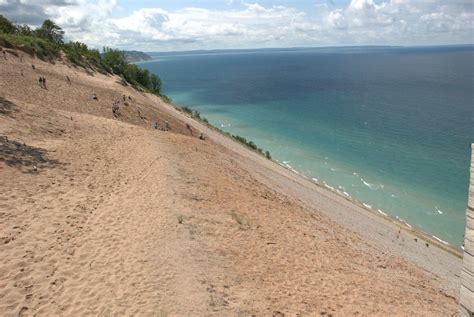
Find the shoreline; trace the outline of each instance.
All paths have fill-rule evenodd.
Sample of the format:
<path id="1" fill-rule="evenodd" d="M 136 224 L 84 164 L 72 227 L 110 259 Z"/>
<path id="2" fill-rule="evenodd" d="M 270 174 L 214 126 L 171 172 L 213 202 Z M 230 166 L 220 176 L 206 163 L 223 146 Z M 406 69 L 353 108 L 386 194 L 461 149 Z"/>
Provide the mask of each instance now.
<path id="1" fill-rule="evenodd" d="M 356 197 L 359 193 L 347 193 L 345 188 L 350 188 L 351 182 L 338 182 L 337 179 L 325 178 L 333 181 L 330 186 L 325 180 L 319 179 L 319 173 L 311 176 L 306 175 L 301 165 L 302 170 L 298 170 L 287 163 L 295 164 L 302 163 L 294 158 L 294 162 L 286 161 L 287 158 L 283 157 L 278 160 L 272 157 L 272 159 L 275 163 L 308 180 L 335 193 L 344 198 L 347 198 L 358 206 L 387 217 L 391 221 L 417 232 L 418 236 L 440 246 L 446 249 L 457 256 L 461 256 L 462 252 L 462 241 L 459 242 L 458 236 L 463 236 L 463 227 L 458 229 L 457 217 L 458 213 L 464 213 L 465 207 L 461 208 L 449 209 L 448 212 L 439 210 L 439 204 L 435 206 L 434 199 L 421 195 L 424 201 L 433 202 L 433 205 L 426 204 L 421 206 L 420 205 L 397 209 L 392 202 L 385 206 L 380 207 L 381 203 L 376 198 L 374 201 L 374 196 L 383 198 L 390 193 L 400 201 L 401 199 L 399 193 L 405 191 L 416 190 L 418 187 L 409 187 L 409 189 L 399 182 L 386 183 L 400 191 L 385 191 L 383 182 L 387 180 L 383 178 L 370 181 L 372 183 L 377 182 L 376 186 L 383 188 L 372 189 L 373 184 L 369 184 L 360 176 L 359 171 L 352 173 L 358 177 L 366 187 L 361 186 L 363 189 L 367 187 L 372 190 L 370 196 L 360 199 Z M 224 124 L 219 124 L 220 120 L 226 117 L 218 117 L 216 124 L 208 123 L 211 128 L 225 136 L 233 132 L 225 130 Z M 179 111 L 183 107 L 189 107 L 183 104 L 175 103 L 171 102 L 170 104 Z M 255 141 L 252 134 L 248 134 L 244 131 L 240 131 L 241 135 L 246 135 L 249 141 Z M 452 218 L 448 217 L 443 219 L 443 213 L 450 214 L 454 209 L 455 213 Z M 428 222 L 423 222 L 423 217 L 425 213 L 429 215 L 426 218 Z M 344 162 L 343 168 L 352 166 Z M 436 223 L 444 223 L 444 226 L 437 226 Z M 457 222 L 449 226 L 451 220 Z M 448 218 L 447 225 L 443 220 Z M 206 114 L 202 113 L 203 118 L 206 118 Z M 308 173 L 313 173 L 314 171 L 307 170 Z M 412 212 L 406 215 L 407 210 Z M 257 146 L 262 143 L 257 142 Z M 336 164 L 334 168 L 339 168 Z M 406 186 L 411 186 L 407 182 Z M 417 195 L 412 195 L 412 197 L 417 197 Z M 348 172 L 343 175 L 349 175 Z M 456 201 L 465 201 L 457 199 Z M 400 216 L 396 215 L 397 211 Z M 449 230 L 453 228 L 457 230 Z M 200 121 L 201 123 L 208 124 Z M 436 217 L 432 216 L 433 213 Z"/>
<path id="2" fill-rule="evenodd" d="M 277 160 L 274 160 L 277 164 L 299 176 L 313 183 L 323 189 L 325 189 L 345 199 L 361 208 L 363 208 L 372 213 L 400 226 L 403 226 L 405 230 L 410 230 L 413 234 L 418 236 L 424 240 L 431 243 L 440 248 L 462 259 L 462 248 L 454 245 L 432 234 L 414 226 L 400 217 L 390 215 L 379 209 L 376 209 L 366 203 L 355 198 L 346 193 L 339 190 L 329 185 L 324 180 L 322 185 L 316 178 L 309 177 L 286 164 L 285 161 L 281 162 Z"/>
<path id="3" fill-rule="evenodd" d="M 462 259 L 462 249 L 442 239 L 419 228 L 413 226 L 409 223 L 403 219 L 397 216 L 392 216 L 379 209 L 373 208 L 369 205 L 352 197 L 353 196 L 348 197 L 342 193 L 335 189 L 328 188 L 328 186 L 322 185 L 319 183 L 313 181 L 316 185 L 324 189 L 326 189 L 339 196 L 345 199 L 361 208 L 363 208 L 372 213 L 386 220 L 402 227 L 406 230 L 409 230 L 412 234 L 417 236 L 426 241 L 431 243 L 437 247 Z M 308 178 L 303 175 L 299 175 L 305 178 Z"/>
<path id="4" fill-rule="evenodd" d="M 457 257 L 462 259 L 462 248 L 454 245 L 436 236 L 413 225 L 399 217 L 390 215 L 379 209 L 376 209 L 369 205 L 365 202 L 361 201 L 345 192 L 342 192 L 323 181 L 323 184 L 313 178 L 309 177 L 290 166 L 284 161 L 279 161 L 272 158 L 270 161 L 307 181 L 312 183 L 322 189 L 330 192 L 348 201 L 358 207 L 362 208 L 375 215 L 379 216 L 387 221 L 397 225 L 410 232 L 414 235 Z M 196 122 L 209 128 L 223 136 L 228 138 L 238 144 L 243 146 L 248 150 L 260 156 L 261 154 L 236 141 L 231 137 L 224 130 L 209 123 L 205 123 L 184 113 L 181 109 L 182 107 L 173 103 L 165 103 L 165 104 L 169 105 L 180 113 L 182 113 L 187 117 Z"/>
<path id="5" fill-rule="evenodd" d="M 231 138 L 218 128 L 195 119 L 180 110 L 179 106 L 163 102 L 178 119 L 190 124 L 199 125 L 199 129 L 213 141 L 225 147 L 229 150 L 237 153 L 256 163 L 258 167 L 253 171 L 261 182 L 271 186 L 278 182 L 281 194 L 295 198 L 312 210 L 316 210 L 328 216 L 333 220 L 358 234 L 367 242 L 381 249 L 415 263 L 424 269 L 443 278 L 446 283 L 443 288 L 458 298 L 460 282 L 459 277 L 462 265 L 462 258 L 460 250 L 450 244 L 444 244 L 435 237 L 400 220 L 366 207 L 362 203 L 331 190 L 323 185 L 317 183 L 305 176 L 297 173 L 276 161 L 267 159 L 263 156 Z M 328 200 L 323 209 L 320 203 L 321 196 Z M 343 205 L 340 211 L 334 212 L 333 208 L 337 204 Z M 261 166 L 265 168 L 267 175 L 258 170 Z M 271 172 L 277 174 L 270 176 Z"/>
<path id="6" fill-rule="evenodd" d="M 326 184 L 327 183 L 322 184 L 291 168 L 281 165 L 282 167 L 286 168 L 297 175 L 303 177 L 303 178 L 312 182 L 316 185 L 323 189 L 326 189 L 339 196 L 358 206 L 358 207 L 366 209 L 368 211 L 402 227 L 406 230 L 410 230 L 412 234 L 416 235 L 426 241 L 460 258 L 462 258 L 462 248 L 454 245 L 432 234 L 414 226 L 400 217 L 390 215 L 379 209 L 375 209 L 366 203 L 355 198 L 344 192 L 342 192 Z"/>

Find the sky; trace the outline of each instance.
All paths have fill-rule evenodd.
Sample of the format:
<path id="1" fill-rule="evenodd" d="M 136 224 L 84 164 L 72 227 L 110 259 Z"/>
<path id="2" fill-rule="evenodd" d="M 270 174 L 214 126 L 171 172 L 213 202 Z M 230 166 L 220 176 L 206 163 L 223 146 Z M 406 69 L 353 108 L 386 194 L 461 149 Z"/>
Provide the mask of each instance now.
<path id="1" fill-rule="evenodd" d="M 66 40 L 80 41 L 98 49 L 104 46 L 145 51 L 175 51 L 208 49 L 344 46 L 353 45 L 429 45 L 474 44 L 474 0 L 253 0 L 138 0 L 134 1 L 116 0 L 0 0 L 0 13 L 14 22 L 36 26 L 49 17 L 66 31 Z"/>

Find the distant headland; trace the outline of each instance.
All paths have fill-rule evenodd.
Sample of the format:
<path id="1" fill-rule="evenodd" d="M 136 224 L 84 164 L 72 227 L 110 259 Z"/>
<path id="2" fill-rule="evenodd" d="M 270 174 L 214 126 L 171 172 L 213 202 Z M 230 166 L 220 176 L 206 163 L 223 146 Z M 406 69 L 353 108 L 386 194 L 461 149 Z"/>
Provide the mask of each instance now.
<path id="1" fill-rule="evenodd" d="M 148 61 L 152 59 L 152 57 L 143 52 L 134 50 L 130 51 L 123 51 L 123 53 L 127 61 L 132 63 L 137 62 Z"/>

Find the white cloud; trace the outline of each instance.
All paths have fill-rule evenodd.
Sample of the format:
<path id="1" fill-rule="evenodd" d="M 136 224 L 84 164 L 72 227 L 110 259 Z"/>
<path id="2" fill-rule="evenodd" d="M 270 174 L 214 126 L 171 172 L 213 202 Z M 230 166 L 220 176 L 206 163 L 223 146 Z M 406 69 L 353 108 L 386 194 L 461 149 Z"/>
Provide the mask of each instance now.
<path id="1" fill-rule="evenodd" d="M 166 48 L 179 49 L 185 42 L 188 48 L 202 48 L 203 43 L 209 47 L 250 47 L 254 44 L 268 46 L 270 42 L 273 47 L 278 45 L 278 40 L 308 30 L 305 20 L 306 14 L 292 8 L 277 6 L 266 8 L 257 4 L 245 4 L 243 10 L 232 10 L 220 11 L 197 8 L 186 8 L 181 10 L 170 12 L 158 8 L 152 9 L 141 9 L 134 12 L 129 16 L 122 18 L 109 20 L 119 32 L 131 34 L 150 49 L 162 48 L 166 44 Z"/>
<path id="2" fill-rule="evenodd" d="M 258 3 L 228 1 L 229 6 L 224 9 L 214 10 L 195 7 L 169 11 L 159 8 L 142 8 L 117 19 L 113 14 L 120 9 L 115 0 L 45 0 L 41 6 L 41 15 L 52 18 L 65 29 L 68 39 L 79 40 L 96 47 L 108 46 L 149 50 L 177 50 L 196 49 L 339 45 L 364 44 L 441 44 L 473 42 L 473 7 L 469 0 L 458 0 L 447 2 L 439 0 L 416 1 L 400 0 L 353 0 L 345 6 L 336 6 L 331 2 L 322 4 L 317 1 L 312 12 L 304 12 L 295 8 L 280 6 L 263 6 Z M 21 7 L 36 6 L 34 0 L 0 0 L 0 12 L 6 11 L 15 13 L 22 12 Z M 36 21 L 39 17 L 29 17 Z"/>
<path id="3" fill-rule="evenodd" d="M 383 44 L 435 44 L 470 43 L 474 40 L 472 36 L 474 29 L 472 22 L 474 18 L 472 4 L 463 1 L 453 2 L 449 5 L 443 4 L 443 2 L 434 0 L 426 1 L 391 0 L 377 3 L 372 0 L 352 0 L 347 7 L 336 9 L 328 13 L 326 19 L 327 24 L 333 29 L 333 36 L 339 39 L 349 37 L 352 43 Z"/>
<path id="4" fill-rule="evenodd" d="M 338 10 L 331 11 L 327 16 L 327 23 L 328 21 L 330 27 L 333 27 L 337 29 L 343 29 L 347 28 L 347 25 L 345 17 L 343 14 L 342 10 L 338 9 Z"/>

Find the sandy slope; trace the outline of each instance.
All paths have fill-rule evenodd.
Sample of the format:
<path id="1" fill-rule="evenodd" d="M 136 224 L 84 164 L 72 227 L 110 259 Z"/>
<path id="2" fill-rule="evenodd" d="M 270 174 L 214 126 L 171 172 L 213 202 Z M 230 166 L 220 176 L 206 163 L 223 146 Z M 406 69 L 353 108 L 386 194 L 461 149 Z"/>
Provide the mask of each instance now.
<path id="1" fill-rule="evenodd" d="M 447 285 L 446 276 L 418 266 L 408 257 L 396 257 L 396 249 L 385 250 L 376 242 L 333 220 L 323 210 L 344 204 L 306 187 L 315 194 L 304 193 L 299 180 L 275 164 L 260 158 L 231 141 L 207 130 L 208 139 L 202 142 L 195 137 L 197 129 L 206 129 L 175 112 L 155 97 L 139 93 L 121 85 L 116 78 L 97 74 L 93 76 L 59 62 L 55 66 L 25 57 L 22 63 L 11 54 L 7 60 L 0 60 L 0 136 L 9 136 L 0 143 L 0 314 L 4 316 L 31 315 L 107 315 L 111 314 L 196 315 L 405 315 L 446 316 L 456 311 L 455 293 Z M 128 106 L 120 104 L 120 118 L 114 118 L 111 109 L 113 101 L 126 93 Z M 158 131 L 150 128 L 155 120 L 171 122 L 171 131 Z M 39 87 L 36 80 L 41 75 L 46 76 L 48 91 Z M 193 137 L 183 124 L 187 120 L 194 126 Z M 66 83 L 66 74 L 73 80 L 72 87 Z M 92 93 L 97 93 L 98 101 L 91 99 Z M 380 235 L 385 242 L 393 239 Z M 367 216 L 367 223 L 376 223 Z"/>

